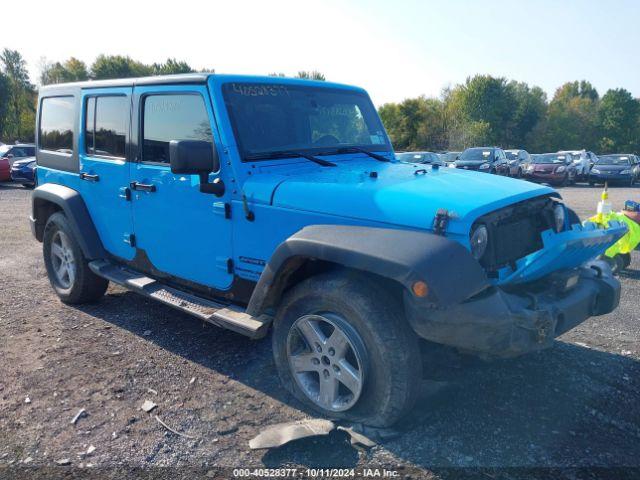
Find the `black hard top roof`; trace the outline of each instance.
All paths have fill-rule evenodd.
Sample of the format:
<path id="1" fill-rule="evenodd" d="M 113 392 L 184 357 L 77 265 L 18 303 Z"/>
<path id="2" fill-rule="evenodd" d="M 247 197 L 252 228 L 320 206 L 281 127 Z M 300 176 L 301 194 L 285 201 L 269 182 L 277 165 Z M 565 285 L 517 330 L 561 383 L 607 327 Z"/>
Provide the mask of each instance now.
<path id="1" fill-rule="evenodd" d="M 116 87 L 131 87 L 139 85 L 157 85 L 182 83 L 185 84 L 199 84 L 206 83 L 208 77 L 213 73 L 189 73 L 187 74 L 180 74 L 144 77 L 116 79 L 76 82 L 68 83 L 54 84 L 41 87 L 41 92 L 47 92 L 52 90 L 74 88 L 93 88 Z"/>

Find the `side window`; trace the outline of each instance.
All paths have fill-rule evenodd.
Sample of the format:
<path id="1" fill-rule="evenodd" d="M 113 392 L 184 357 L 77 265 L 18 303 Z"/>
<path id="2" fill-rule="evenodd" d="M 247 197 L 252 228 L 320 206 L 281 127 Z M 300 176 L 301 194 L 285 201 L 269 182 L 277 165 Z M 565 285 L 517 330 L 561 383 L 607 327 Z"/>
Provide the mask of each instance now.
<path id="1" fill-rule="evenodd" d="M 209 142 L 213 146 L 213 142 L 209 119 L 203 97 L 197 94 L 180 94 L 162 95 L 158 94 L 145 97 L 143 109 L 142 162 L 169 163 L 169 144 L 171 140 L 199 140 Z"/>
<path id="2" fill-rule="evenodd" d="M 47 97 L 42 99 L 41 107 L 39 133 L 39 149 L 69 154 L 73 153 L 73 136 L 74 114 L 74 98 L 70 96 L 63 96 L 61 97 Z"/>
<path id="3" fill-rule="evenodd" d="M 125 157 L 127 119 L 129 112 L 129 102 L 126 96 L 99 96 L 88 98 L 86 106 L 86 120 L 85 127 L 86 149 L 87 153 L 95 155 L 121 158 Z"/>

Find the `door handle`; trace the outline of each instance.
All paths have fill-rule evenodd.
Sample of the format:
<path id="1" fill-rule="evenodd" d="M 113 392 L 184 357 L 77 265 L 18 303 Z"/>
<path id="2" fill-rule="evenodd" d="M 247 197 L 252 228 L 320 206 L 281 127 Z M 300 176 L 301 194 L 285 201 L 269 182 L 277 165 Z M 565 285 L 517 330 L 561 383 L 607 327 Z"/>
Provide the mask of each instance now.
<path id="1" fill-rule="evenodd" d="M 134 181 L 130 183 L 130 188 L 133 190 L 149 192 L 155 192 L 156 190 L 156 186 L 152 184 L 145 184 Z"/>
<path id="2" fill-rule="evenodd" d="M 79 176 L 81 180 L 92 181 L 90 182 L 95 182 L 99 181 L 99 175 L 89 174 L 82 172 Z"/>

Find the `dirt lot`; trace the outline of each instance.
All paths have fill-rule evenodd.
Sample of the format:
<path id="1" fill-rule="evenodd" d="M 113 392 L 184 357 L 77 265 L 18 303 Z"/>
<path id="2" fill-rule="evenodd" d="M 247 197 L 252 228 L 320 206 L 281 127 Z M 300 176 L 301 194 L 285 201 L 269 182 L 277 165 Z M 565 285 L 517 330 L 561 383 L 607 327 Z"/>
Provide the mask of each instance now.
<path id="1" fill-rule="evenodd" d="M 99 304 L 72 309 L 60 303 L 50 288 L 42 261 L 41 246 L 31 236 L 27 222 L 31 192 L 19 186 L 0 184 L 0 450 L 0 478 L 66 472 L 109 472 L 154 467 L 156 476 L 193 478 L 216 467 L 387 467 L 420 477 L 429 475 L 449 476 L 452 467 L 483 467 L 491 479 L 503 467 L 640 467 L 640 255 L 634 251 L 632 269 L 623 275 L 623 298 L 615 313 L 589 320 L 557 341 L 552 349 L 515 360 L 479 364 L 453 363 L 454 377 L 436 378 L 398 438 L 369 450 L 353 449 L 342 431 L 268 451 L 249 451 L 248 441 L 266 425 L 309 416 L 296 402 L 279 388 L 271 358 L 269 338 L 258 343 L 202 323 L 114 286 Z M 583 187 L 563 188 L 564 199 L 583 216 L 594 211 L 600 190 Z M 640 188 L 612 190 L 615 207 L 627 198 L 640 199 Z M 159 405 L 151 416 L 139 409 L 146 398 Z M 156 413 L 169 427 L 195 438 L 187 438 L 171 433 L 155 420 Z M 70 422 L 81 408 L 88 413 L 74 424 Z M 55 463 L 65 458 L 72 464 L 64 467 Z"/>

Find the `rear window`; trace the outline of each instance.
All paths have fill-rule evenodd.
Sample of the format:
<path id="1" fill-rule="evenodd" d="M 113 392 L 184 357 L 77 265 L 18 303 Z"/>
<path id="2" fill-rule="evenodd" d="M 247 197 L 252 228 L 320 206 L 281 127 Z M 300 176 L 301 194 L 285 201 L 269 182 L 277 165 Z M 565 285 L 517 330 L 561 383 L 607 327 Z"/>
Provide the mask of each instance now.
<path id="1" fill-rule="evenodd" d="M 89 154 L 101 156 L 117 157 L 121 158 L 125 157 L 127 118 L 129 111 L 129 102 L 125 96 L 103 96 L 101 97 L 92 97 L 87 100 L 86 122 L 85 126 L 86 150 Z"/>
<path id="2" fill-rule="evenodd" d="M 40 119 L 39 146 L 40 149 L 69 154 L 73 153 L 73 135 L 74 113 L 74 98 L 71 96 L 63 96 L 59 97 L 50 97 L 42 99 Z"/>

